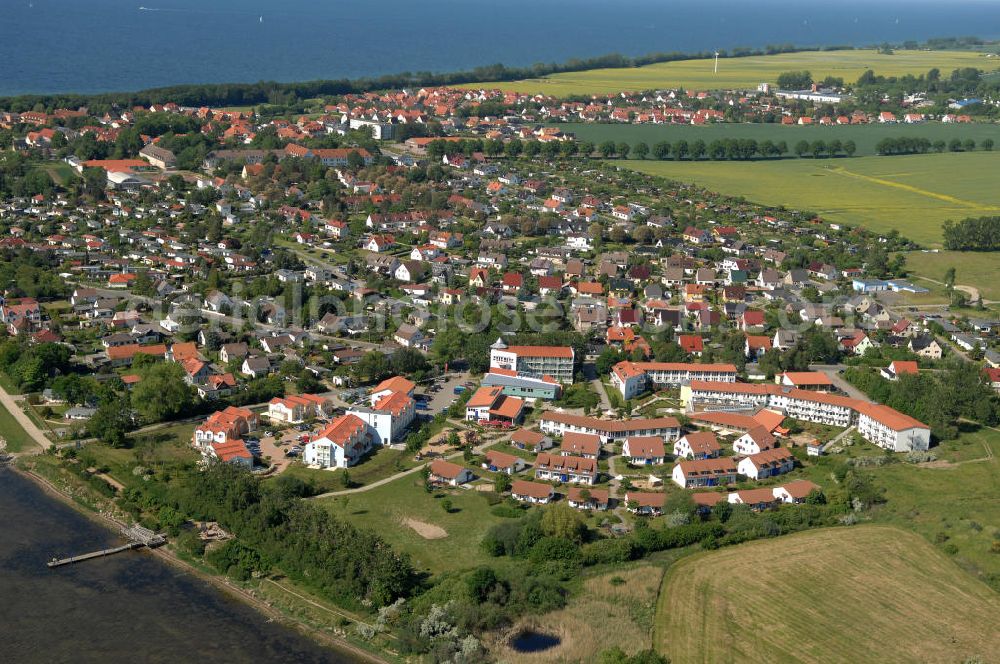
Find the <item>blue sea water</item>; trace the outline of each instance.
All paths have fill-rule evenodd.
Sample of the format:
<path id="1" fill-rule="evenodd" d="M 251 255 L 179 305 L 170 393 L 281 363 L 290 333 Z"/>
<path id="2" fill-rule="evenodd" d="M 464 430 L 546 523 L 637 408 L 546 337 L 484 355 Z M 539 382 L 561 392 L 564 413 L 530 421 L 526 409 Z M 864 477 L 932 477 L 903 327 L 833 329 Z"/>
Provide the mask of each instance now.
<path id="1" fill-rule="evenodd" d="M 352 77 L 411 71 L 450 71 L 499 62 L 521 66 L 539 62 L 558 62 L 615 52 L 631 55 L 660 51 L 699 51 L 774 43 L 866 45 L 886 41 L 965 35 L 1000 38 L 1000 0 L 653 0 L 0 0 L 0 94 L 120 91 L 186 83 L 278 81 Z"/>

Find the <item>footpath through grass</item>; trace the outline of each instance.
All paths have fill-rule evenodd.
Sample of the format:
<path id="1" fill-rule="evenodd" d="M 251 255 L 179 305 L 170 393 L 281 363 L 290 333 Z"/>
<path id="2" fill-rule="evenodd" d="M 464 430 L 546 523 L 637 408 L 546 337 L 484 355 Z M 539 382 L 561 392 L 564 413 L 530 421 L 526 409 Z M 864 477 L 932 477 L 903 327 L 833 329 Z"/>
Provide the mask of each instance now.
<path id="1" fill-rule="evenodd" d="M 653 643 L 675 663 L 751 661 L 764 662 L 915 662 L 960 662 L 972 657 L 991 657 L 1000 650 L 1000 633 L 994 626 L 1000 607 L 1000 595 L 962 570 L 921 538 L 896 528 L 876 526 L 814 530 L 792 536 L 754 542 L 687 558 L 671 569 L 661 591 Z"/>
<path id="2" fill-rule="evenodd" d="M 37 445 L 2 403 L 0 406 L 0 438 L 4 439 L 6 443 L 6 451 L 12 453 L 21 452 L 33 449 L 37 449 Z"/>
<path id="3" fill-rule="evenodd" d="M 712 59 L 704 59 L 659 63 L 636 68 L 599 69 L 557 74 L 539 79 L 505 82 L 473 83 L 461 87 L 477 89 L 499 89 L 530 94 L 544 94 L 557 96 L 603 94 L 625 91 L 673 88 L 700 90 L 721 89 L 754 89 L 762 82 L 776 83 L 778 76 L 787 71 L 808 70 L 816 81 L 829 76 L 839 77 L 852 84 L 869 68 L 883 76 L 921 75 L 936 67 L 944 74 L 963 67 L 975 67 L 989 72 L 1000 68 L 1000 60 L 986 58 L 985 54 L 972 51 L 897 50 L 893 55 L 883 55 L 871 50 L 810 51 L 762 56 L 720 59 L 717 73 Z"/>
<path id="4" fill-rule="evenodd" d="M 1000 214 L 1000 187 L 996 186 L 996 173 L 1000 171 L 1000 151 L 969 153 L 952 153 L 883 157 L 865 157 L 846 159 L 790 159 L 752 162 L 622 161 L 621 165 L 642 172 L 684 182 L 692 182 L 716 192 L 741 197 L 759 203 L 812 211 L 829 221 L 863 226 L 879 233 L 895 229 L 908 238 L 929 246 L 941 246 L 941 226 L 945 220 Z"/>

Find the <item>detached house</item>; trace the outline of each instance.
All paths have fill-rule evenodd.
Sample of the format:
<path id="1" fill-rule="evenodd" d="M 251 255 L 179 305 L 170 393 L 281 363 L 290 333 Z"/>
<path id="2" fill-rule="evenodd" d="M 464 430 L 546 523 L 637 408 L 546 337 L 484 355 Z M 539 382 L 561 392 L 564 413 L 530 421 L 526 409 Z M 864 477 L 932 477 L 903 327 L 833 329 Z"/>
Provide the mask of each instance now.
<path id="1" fill-rule="evenodd" d="M 707 431 L 699 431 L 684 435 L 674 443 L 673 452 L 675 457 L 687 459 L 705 459 L 718 457 L 721 453 L 721 448 L 714 433 Z"/>
<path id="2" fill-rule="evenodd" d="M 534 504 L 547 504 L 552 500 L 555 494 L 551 485 L 523 480 L 516 480 L 512 483 L 511 494 L 513 498 L 519 501 Z"/>
<path id="3" fill-rule="evenodd" d="M 568 490 L 567 497 L 569 505 L 574 508 L 584 510 L 608 510 L 610 499 L 608 490 L 600 489 L 591 489 L 579 487 L 573 487 Z"/>
<path id="4" fill-rule="evenodd" d="M 434 461 L 430 464 L 429 471 L 429 480 L 434 483 L 452 486 L 458 486 L 470 482 L 474 477 L 471 471 L 460 465 L 440 459 Z"/>
<path id="5" fill-rule="evenodd" d="M 483 468 L 492 472 L 498 472 L 512 475 L 523 470 L 526 466 L 526 462 L 519 457 L 494 450 L 488 450 L 485 455 L 485 459 L 482 465 Z"/>

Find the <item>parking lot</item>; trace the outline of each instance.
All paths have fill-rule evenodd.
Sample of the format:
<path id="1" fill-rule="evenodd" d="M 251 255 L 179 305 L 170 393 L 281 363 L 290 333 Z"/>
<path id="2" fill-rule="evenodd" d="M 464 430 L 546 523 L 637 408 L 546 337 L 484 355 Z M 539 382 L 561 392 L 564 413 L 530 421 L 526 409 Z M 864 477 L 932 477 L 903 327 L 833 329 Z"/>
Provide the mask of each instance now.
<path id="1" fill-rule="evenodd" d="M 427 383 L 419 385 L 415 391 L 415 395 L 424 395 L 428 397 L 425 408 L 421 408 L 418 399 L 418 413 L 433 416 L 449 407 L 458 397 L 454 392 L 454 388 L 470 381 L 470 375 L 466 372 L 458 374 L 452 374 L 431 384 Z"/>
<path id="2" fill-rule="evenodd" d="M 262 436 L 260 440 L 260 451 L 261 457 L 270 457 L 272 465 L 276 467 L 275 473 L 280 473 L 294 460 L 301 456 L 289 457 L 284 453 L 296 445 L 304 447 L 304 443 L 299 440 L 302 436 L 308 435 L 310 432 L 301 432 L 296 429 L 290 429 L 280 433 L 280 436 Z"/>

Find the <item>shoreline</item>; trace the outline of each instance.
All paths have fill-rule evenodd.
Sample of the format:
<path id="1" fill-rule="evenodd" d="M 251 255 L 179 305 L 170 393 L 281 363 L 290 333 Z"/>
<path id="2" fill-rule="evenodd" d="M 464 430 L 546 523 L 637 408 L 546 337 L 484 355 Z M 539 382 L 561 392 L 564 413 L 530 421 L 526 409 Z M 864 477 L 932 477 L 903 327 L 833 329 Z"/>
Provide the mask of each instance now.
<path id="1" fill-rule="evenodd" d="M 337 652 L 371 664 L 392 664 L 389 660 L 346 641 L 310 628 L 304 624 L 289 617 L 263 600 L 232 584 L 222 576 L 208 573 L 184 560 L 165 547 L 143 548 L 162 562 L 187 572 L 208 583 L 217 591 L 232 599 L 242 602 L 267 618 L 293 630 L 297 633 Z M 36 485 L 47 495 L 70 507 L 89 520 L 114 532 L 124 525 L 111 516 L 88 509 L 74 500 L 46 478 L 30 470 L 11 464 L 8 468 Z"/>

